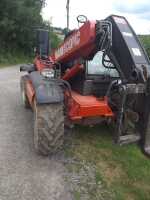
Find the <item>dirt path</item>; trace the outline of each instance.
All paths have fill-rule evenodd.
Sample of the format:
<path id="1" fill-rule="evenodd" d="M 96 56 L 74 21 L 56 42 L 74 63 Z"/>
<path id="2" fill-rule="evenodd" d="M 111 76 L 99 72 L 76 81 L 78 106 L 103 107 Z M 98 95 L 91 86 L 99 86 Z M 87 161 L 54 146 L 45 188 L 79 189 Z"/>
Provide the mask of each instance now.
<path id="1" fill-rule="evenodd" d="M 34 152 L 33 141 L 33 137 L 32 111 L 24 109 L 21 102 L 19 86 L 19 66 L 11 67 L 0 69 L 0 200 L 72 200 L 70 193 L 68 192 L 66 183 L 64 183 L 63 176 L 65 172 L 65 169 L 62 162 L 57 159 L 53 158 L 44 158 L 39 156 Z"/>

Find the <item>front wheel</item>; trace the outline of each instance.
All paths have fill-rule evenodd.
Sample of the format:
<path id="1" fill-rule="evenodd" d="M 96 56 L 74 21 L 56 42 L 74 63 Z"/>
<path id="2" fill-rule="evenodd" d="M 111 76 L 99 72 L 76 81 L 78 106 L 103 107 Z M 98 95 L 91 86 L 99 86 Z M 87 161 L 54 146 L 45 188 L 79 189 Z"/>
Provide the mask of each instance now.
<path id="1" fill-rule="evenodd" d="M 62 103 L 48 104 L 37 104 L 35 101 L 34 103 L 34 142 L 35 148 L 38 153 L 46 156 L 50 154 L 51 153 L 55 153 L 62 147 L 64 140 L 64 120 L 63 105 Z"/>

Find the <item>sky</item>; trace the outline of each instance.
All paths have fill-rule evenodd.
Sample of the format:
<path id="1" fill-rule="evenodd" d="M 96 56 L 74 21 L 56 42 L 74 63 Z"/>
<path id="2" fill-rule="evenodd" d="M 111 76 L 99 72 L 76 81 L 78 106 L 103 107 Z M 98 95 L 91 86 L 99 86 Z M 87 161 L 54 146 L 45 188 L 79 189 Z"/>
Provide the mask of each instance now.
<path id="1" fill-rule="evenodd" d="M 76 17 L 81 14 L 86 15 L 89 20 L 95 20 L 95 19 L 99 20 L 104 19 L 111 14 L 115 14 L 125 16 L 137 34 L 150 34 L 150 0 L 70 0 L 70 27 L 71 29 L 79 27 L 77 22 Z M 51 21 L 51 22 L 53 26 L 65 28 L 66 26 L 66 4 L 67 0 L 47 0 L 46 7 L 42 10 L 42 15 L 45 20 Z"/>

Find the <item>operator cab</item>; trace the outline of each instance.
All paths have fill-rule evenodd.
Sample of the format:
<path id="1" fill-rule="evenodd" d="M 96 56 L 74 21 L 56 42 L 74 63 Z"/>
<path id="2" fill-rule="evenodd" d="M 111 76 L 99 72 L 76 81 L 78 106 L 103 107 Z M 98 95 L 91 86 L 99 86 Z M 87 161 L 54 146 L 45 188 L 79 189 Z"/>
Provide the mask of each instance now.
<path id="1" fill-rule="evenodd" d="M 100 97 L 101 97 L 105 96 L 109 86 L 111 82 L 112 81 L 119 78 L 119 74 L 113 64 L 109 62 L 107 64 L 107 68 L 103 63 L 103 53 L 102 51 L 98 51 L 94 56 L 92 60 L 85 61 L 85 68 L 84 73 L 82 72 L 73 77 L 70 82 L 73 90 L 77 91 L 78 92 L 83 95 L 94 95 Z M 108 60 L 109 60 L 108 56 L 107 59 Z"/>

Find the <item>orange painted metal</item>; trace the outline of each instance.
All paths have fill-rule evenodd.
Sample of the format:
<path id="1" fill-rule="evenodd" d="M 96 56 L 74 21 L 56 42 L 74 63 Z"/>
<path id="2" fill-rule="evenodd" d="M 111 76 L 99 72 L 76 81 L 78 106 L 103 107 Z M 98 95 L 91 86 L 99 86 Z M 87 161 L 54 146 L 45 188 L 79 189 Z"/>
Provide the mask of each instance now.
<path id="1" fill-rule="evenodd" d="M 96 50 L 95 40 L 96 36 L 96 31 L 95 29 L 96 21 L 87 21 L 86 23 L 77 30 L 74 31 L 64 42 L 64 43 L 59 46 L 51 55 L 55 62 L 65 63 L 75 59 L 80 58 L 80 57 L 85 58 L 90 54 L 95 52 Z"/>
<path id="2" fill-rule="evenodd" d="M 38 71 L 41 71 L 44 67 L 44 65 L 39 57 L 37 56 L 34 61 L 34 63 Z"/>
<path id="3" fill-rule="evenodd" d="M 64 80 L 68 81 L 69 79 L 73 77 L 85 67 L 80 63 L 80 59 L 80 58 L 87 59 L 97 51 L 95 40 L 96 38 L 96 21 L 87 21 L 86 23 L 77 30 L 73 30 L 75 31 L 69 36 L 65 39 L 64 43 L 59 46 L 58 49 L 54 50 L 49 57 L 48 60 L 53 62 L 62 64 L 65 66 L 68 62 L 78 60 L 79 62 L 75 64 L 70 68 L 67 69 L 65 73 L 61 78 Z M 99 99 L 94 96 L 86 96 L 80 95 L 80 94 L 73 91 L 71 91 L 71 96 L 69 93 L 65 92 L 65 97 L 67 104 L 66 106 L 69 118 L 73 121 L 82 119 L 87 117 L 99 117 L 110 118 L 114 116 L 114 115 L 111 109 L 108 104 L 107 98 L 106 97 Z M 40 57 L 37 56 L 34 61 L 34 63 L 38 71 L 41 71 L 43 68 L 48 67 L 52 67 L 52 65 L 47 65 L 47 63 L 43 61 Z M 34 99 L 35 93 L 31 83 L 27 83 L 27 94 L 29 98 L 31 105 Z"/>
<path id="4" fill-rule="evenodd" d="M 53 66 L 53 62 L 51 57 L 49 56 L 47 60 L 42 60 L 38 55 L 34 60 L 34 64 L 39 72 L 40 71 L 41 71 L 45 68 L 52 68 Z"/>
<path id="5" fill-rule="evenodd" d="M 26 82 L 26 94 L 28 98 L 30 105 L 33 106 L 34 96 L 35 98 L 35 93 L 34 89 L 32 85 L 32 83 L 30 80 Z"/>
<path id="6" fill-rule="evenodd" d="M 72 120 L 76 120 L 81 119 L 87 117 L 97 116 L 104 117 L 113 117 L 114 115 L 111 109 L 108 104 L 107 98 L 99 99 L 94 96 L 84 96 L 77 93 L 73 91 L 71 93 L 71 97 L 67 99 L 69 99 L 68 104 L 69 110 L 68 114 L 70 119 Z"/>

